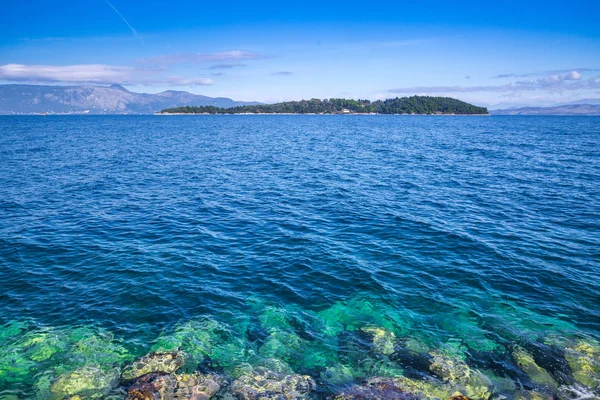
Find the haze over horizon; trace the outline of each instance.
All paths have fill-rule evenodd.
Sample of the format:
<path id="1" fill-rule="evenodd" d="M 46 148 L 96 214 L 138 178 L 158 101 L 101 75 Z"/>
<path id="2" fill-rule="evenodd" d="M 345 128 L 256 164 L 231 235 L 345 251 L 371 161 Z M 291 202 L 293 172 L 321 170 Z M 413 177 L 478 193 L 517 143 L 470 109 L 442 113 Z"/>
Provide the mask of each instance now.
<path id="1" fill-rule="evenodd" d="M 88 2 L 62 0 L 51 2 L 35 0 L 27 2 L 8 1 L 0 18 L 0 83 L 122 85 L 135 92 L 155 93 L 171 89 L 214 97 L 227 97 L 241 101 L 275 102 L 315 97 L 324 98 L 338 97 L 376 99 L 414 95 L 436 95 L 453 97 L 479 105 L 494 106 L 544 106 L 600 98 L 600 3 L 591 1 L 560 5 L 539 1 L 511 1 L 494 4 L 466 1 L 459 4 L 437 1 L 407 4 L 386 1 L 371 5 L 350 1 L 321 3 L 310 1 L 295 4 L 264 2 L 199 3 L 185 0 L 172 4 L 155 1 L 96 0 Z"/>

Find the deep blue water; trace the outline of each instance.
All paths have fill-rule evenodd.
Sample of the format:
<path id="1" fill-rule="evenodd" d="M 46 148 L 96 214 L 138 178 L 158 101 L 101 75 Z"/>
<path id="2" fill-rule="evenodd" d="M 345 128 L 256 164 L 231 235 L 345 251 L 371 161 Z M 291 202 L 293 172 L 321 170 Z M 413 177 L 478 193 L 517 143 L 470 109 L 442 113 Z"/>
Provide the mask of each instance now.
<path id="1" fill-rule="evenodd" d="M 485 370 L 476 361 L 478 351 L 510 355 L 516 342 L 524 346 L 550 345 L 570 349 L 583 340 L 595 347 L 600 339 L 600 117 L 270 116 L 208 116 L 186 117 L 128 116 L 0 117 L 0 323 L 13 346 L 3 362 L 28 351 L 17 343 L 21 336 L 40 331 L 63 335 L 76 327 L 109 334 L 134 357 L 150 352 L 159 337 L 167 337 L 193 320 L 203 326 L 212 320 L 258 355 L 276 332 L 295 336 L 300 345 L 288 337 L 267 355 L 286 360 L 294 370 L 314 376 L 324 391 L 385 372 L 363 368 L 345 355 L 341 338 L 328 342 L 327 327 L 340 326 L 349 333 L 360 332 L 364 326 L 381 327 L 393 332 L 398 341 L 416 339 L 432 349 L 452 347 L 474 369 Z M 69 352 L 67 343 L 49 357 L 4 381 L 0 364 L 0 388 L 27 396 L 40 373 L 50 374 Z M 357 371 L 351 378 L 329 379 L 339 363 Z M 574 384 L 575 367 L 571 365 L 568 379 L 550 369 L 558 384 Z M 301 361 L 303 354 L 322 350 L 324 362 Z M 389 357 L 400 369 L 409 367 Z"/>

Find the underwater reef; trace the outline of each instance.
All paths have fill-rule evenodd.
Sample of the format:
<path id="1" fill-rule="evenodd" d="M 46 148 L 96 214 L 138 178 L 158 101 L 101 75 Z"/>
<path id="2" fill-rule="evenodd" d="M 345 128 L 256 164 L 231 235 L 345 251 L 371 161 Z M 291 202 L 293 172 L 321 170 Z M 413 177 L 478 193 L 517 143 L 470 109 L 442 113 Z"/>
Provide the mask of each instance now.
<path id="1" fill-rule="evenodd" d="M 124 340 L 101 328 L 86 326 L 57 328 L 40 326 L 31 321 L 11 321 L 0 327 L 0 399 L 242 399 L 247 400 L 270 399 L 286 400 L 299 399 L 392 399 L 473 400 L 504 399 L 540 400 L 600 399 L 600 342 L 561 320 L 537 315 L 516 305 L 497 306 L 484 315 L 478 315 L 463 309 L 427 319 L 407 312 L 394 311 L 390 305 L 375 299 L 351 299 L 318 311 L 305 310 L 293 305 L 283 307 L 256 300 L 249 301 L 247 314 L 227 322 L 209 316 L 182 322 L 164 331 L 150 343 L 140 345 L 136 340 Z"/>

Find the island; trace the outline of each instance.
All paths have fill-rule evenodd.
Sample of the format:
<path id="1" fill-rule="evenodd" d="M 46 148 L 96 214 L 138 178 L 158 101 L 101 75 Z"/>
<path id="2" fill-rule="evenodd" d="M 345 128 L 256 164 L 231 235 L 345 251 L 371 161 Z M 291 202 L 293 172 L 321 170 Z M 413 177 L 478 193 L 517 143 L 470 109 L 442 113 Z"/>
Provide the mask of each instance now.
<path id="1" fill-rule="evenodd" d="M 209 106 L 187 106 L 164 109 L 157 114 L 413 114 L 436 115 L 488 115 L 488 110 L 484 107 L 480 107 L 452 98 L 444 97 L 413 96 L 409 97 L 397 98 L 373 101 L 335 98 L 329 99 L 316 99 L 285 102 L 273 104 L 246 105 L 224 108 Z"/>

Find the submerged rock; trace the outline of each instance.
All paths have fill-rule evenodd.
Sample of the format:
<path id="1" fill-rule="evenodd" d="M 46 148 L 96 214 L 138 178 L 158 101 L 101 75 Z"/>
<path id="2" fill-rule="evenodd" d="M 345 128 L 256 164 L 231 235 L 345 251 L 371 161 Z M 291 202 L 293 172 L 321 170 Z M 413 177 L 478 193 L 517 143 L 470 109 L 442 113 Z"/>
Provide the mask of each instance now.
<path id="1" fill-rule="evenodd" d="M 136 380 L 132 386 L 127 390 L 129 400 L 171 400 L 180 399 L 207 400 L 213 397 L 221 388 L 224 384 L 225 380 L 219 376 L 211 374 L 206 375 L 198 373 L 188 374 L 169 374 L 162 372 L 156 372 L 143 375 Z"/>
<path id="2" fill-rule="evenodd" d="M 28 325 L 26 322 L 20 321 L 12 321 L 0 327 L 0 344 L 6 340 L 17 336 L 27 331 Z"/>
<path id="3" fill-rule="evenodd" d="M 175 396 L 176 399 L 186 399 L 203 400 L 212 398 L 221 388 L 226 383 L 225 379 L 217 375 L 211 374 L 205 375 L 198 373 L 191 374 L 184 374 L 176 375 L 177 385 Z"/>
<path id="4" fill-rule="evenodd" d="M 513 398 L 516 400 L 553 400 L 554 398 L 552 395 L 536 391 L 532 391 L 521 389 L 514 392 Z"/>
<path id="5" fill-rule="evenodd" d="M 20 325 L 12 326 L 6 334 L 6 342 L 0 346 L 0 387 L 3 382 L 10 384 L 19 382 L 27 384 L 32 384 L 34 380 L 35 374 L 39 371 L 40 363 L 45 363 L 53 358 L 60 357 L 69 345 L 66 337 L 59 331 L 42 329 L 33 331 L 26 332 L 22 335 L 18 335 L 21 331 Z M 75 369 L 75 366 L 68 366 L 70 370 Z"/>
<path id="6" fill-rule="evenodd" d="M 337 385 L 350 383 L 357 380 L 364 378 L 364 376 L 362 372 L 355 369 L 350 366 L 343 364 L 336 364 L 325 368 L 325 370 L 321 372 L 320 377 L 323 381 L 325 381 L 329 384 Z"/>
<path id="7" fill-rule="evenodd" d="M 175 386 L 175 379 L 170 374 L 159 372 L 155 373 L 148 373 L 138 378 L 133 385 L 128 388 L 128 399 L 133 400 L 149 400 L 165 398 L 165 397 L 173 395 Z"/>
<path id="8" fill-rule="evenodd" d="M 98 332 L 87 329 L 77 329 L 71 332 L 71 338 L 74 342 L 70 352 L 75 358 L 85 360 L 85 364 L 97 364 L 103 366 L 123 365 L 128 362 L 132 361 L 133 357 L 126 348 L 121 345 L 114 337 L 112 333 L 102 331 Z"/>
<path id="9" fill-rule="evenodd" d="M 564 385 L 559 387 L 557 391 L 558 399 L 563 400 L 595 400 L 600 399 L 600 393 L 594 391 L 589 388 L 584 387 L 579 385 L 570 385 L 568 386 Z"/>
<path id="10" fill-rule="evenodd" d="M 97 366 L 91 365 L 85 366 L 60 376 L 54 384 L 50 387 L 50 391 L 59 398 L 64 398 L 77 395 L 89 398 L 103 398 L 118 382 L 118 372 L 115 368 L 106 372 Z"/>
<path id="11" fill-rule="evenodd" d="M 398 400 L 470 400 L 470 398 L 462 394 L 453 387 L 447 384 L 437 381 L 429 379 L 419 380 L 415 380 L 401 376 L 393 378 L 385 378 L 377 377 L 369 379 L 360 385 L 353 385 L 341 393 L 333 397 L 334 400 L 350 400 L 354 399 L 367 400 L 381 400 L 385 399 Z"/>
<path id="12" fill-rule="evenodd" d="M 122 374 L 122 379 L 125 381 L 129 381 L 146 374 L 155 372 L 172 373 L 178 370 L 184 363 L 184 355 L 180 352 L 155 352 L 137 359 L 130 365 L 126 367 Z"/>
<path id="13" fill-rule="evenodd" d="M 182 323 L 177 325 L 172 332 L 166 333 L 159 337 L 151 350 L 155 352 L 170 352 L 179 351 L 185 353 L 186 366 L 194 366 L 201 364 L 220 369 L 229 369 L 238 364 L 247 361 L 247 357 L 253 355 L 246 337 L 246 326 L 229 326 L 210 318 L 202 318 Z"/>
<path id="14" fill-rule="evenodd" d="M 429 373 L 433 359 L 433 357 L 427 353 L 416 352 L 406 348 L 398 348 L 394 353 L 389 356 L 390 359 L 395 362 L 399 365 L 407 369 L 414 370 L 418 371 L 422 373 Z"/>
<path id="15" fill-rule="evenodd" d="M 491 395 L 492 382 L 486 375 L 476 370 L 471 369 L 463 360 L 455 358 L 451 358 L 439 353 L 430 353 L 433 357 L 430 369 L 435 375 L 442 379 L 447 383 L 453 386 L 460 387 L 468 397 L 475 399 L 489 399 Z"/>
<path id="16" fill-rule="evenodd" d="M 377 353 L 385 355 L 391 355 L 395 350 L 395 345 L 396 337 L 394 333 L 385 329 L 376 327 L 366 327 L 361 329 L 361 331 L 368 334 L 372 336 L 373 349 Z"/>
<path id="17" fill-rule="evenodd" d="M 316 384 L 312 378 L 308 376 L 296 374 L 284 374 L 272 371 L 262 367 L 257 367 L 236 379 L 233 383 L 231 388 L 232 392 L 240 398 L 246 400 L 271 399 L 291 400 L 296 399 L 308 399 L 308 395 L 316 388 Z"/>
<path id="18" fill-rule="evenodd" d="M 401 376 L 393 379 L 394 383 L 403 390 L 417 396 L 421 399 L 433 400 L 442 399 L 447 399 L 462 395 L 463 392 L 457 388 L 451 385 L 431 379 L 421 379 L 417 380 Z"/>
<path id="19" fill-rule="evenodd" d="M 38 333 L 33 333 L 25 337 L 23 341 L 20 345 L 24 348 L 29 348 L 29 357 L 32 361 L 41 362 L 47 360 L 57 353 L 65 350 L 66 346 L 66 343 L 64 339 L 61 335 L 51 332 L 36 332 Z"/>
<path id="20" fill-rule="evenodd" d="M 397 400 L 420 400 L 421 398 L 411 393 L 408 393 L 397 385 L 391 380 L 376 379 L 359 385 L 354 385 L 332 398 L 335 400 L 378 400 L 382 399 Z"/>
<path id="21" fill-rule="evenodd" d="M 586 341 L 580 340 L 575 345 L 567 347 L 565 356 L 573 374 L 573 377 L 581 384 L 591 388 L 595 388 L 600 387 L 600 343 L 593 341 Z"/>
<path id="22" fill-rule="evenodd" d="M 534 384 L 550 389 L 555 390 L 558 386 L 552 376 L 544 369 L 537 364 L 532 356 L 524 349 L 517 345 L 514 348 L 512 354 L 515 362 L 521 370 L 523 370 Z"/>

